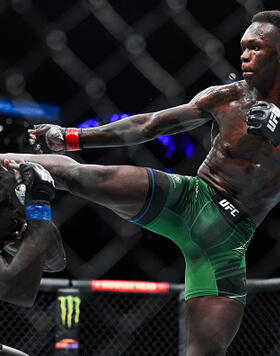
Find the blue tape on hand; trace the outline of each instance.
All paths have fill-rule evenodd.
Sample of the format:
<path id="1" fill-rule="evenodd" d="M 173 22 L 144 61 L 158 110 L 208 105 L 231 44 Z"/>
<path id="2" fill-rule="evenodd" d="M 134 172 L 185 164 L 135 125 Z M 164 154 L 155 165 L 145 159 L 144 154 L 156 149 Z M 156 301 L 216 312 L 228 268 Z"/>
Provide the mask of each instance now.
<path id="1" fill-rule="evenodd" d="M 25 207 L 26 213 L 26 220 L 42 220 L 51 221 L 51 208 L 50 206 L 38 205 L 29 205 Z"/>

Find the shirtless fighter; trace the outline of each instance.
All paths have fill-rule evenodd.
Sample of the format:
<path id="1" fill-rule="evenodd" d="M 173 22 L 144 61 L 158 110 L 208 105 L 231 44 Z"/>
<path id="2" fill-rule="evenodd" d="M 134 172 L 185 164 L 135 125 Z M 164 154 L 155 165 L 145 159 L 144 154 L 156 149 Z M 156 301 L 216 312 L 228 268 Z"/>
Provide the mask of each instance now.
<path id="1" fill-rule="evenodd" d="M 241 40 L 243 80 L 231 84 L 211 87 L 201 92 L 188 103 L 180 106 L 156 112 L 132 116 L 111 124 L 87 129 L 64 128 L 50 125 L 30 130 L 30 140 L 35 146 L 39 136 L 44 136 L 50 149 L 56 151 L 84 149 L 98 147 L 111 147 L 137 144 L 152 140 L 159 136 L 191 130 L 211 120 L 217 123 L 219 132 L 208 155 L 200 167 L 196 177 L 169 174 L 148 168 L 128 166 L 112 166 L 82 165 L 65 156 L 43 155 L 0 155 L 0 159 L 23 159 L 40 163 L 50 171 L 56 182 L 61 188 L 107 207 L 122 217 L 169 238 L 177 244 L 185 257 L 186 265 L 185 283 L 186 287 L 186 308 L 188 320 L 188 339 L 187 356 L 224 355 L 239 327 L 242 319 L 246 296 L 246 274 L 245 253 L 256 228 L 280 199 L 280 152 L 278 148 L 280 141 L 280 26 L 280 11 L 265 11 L 255 15 Z"/>

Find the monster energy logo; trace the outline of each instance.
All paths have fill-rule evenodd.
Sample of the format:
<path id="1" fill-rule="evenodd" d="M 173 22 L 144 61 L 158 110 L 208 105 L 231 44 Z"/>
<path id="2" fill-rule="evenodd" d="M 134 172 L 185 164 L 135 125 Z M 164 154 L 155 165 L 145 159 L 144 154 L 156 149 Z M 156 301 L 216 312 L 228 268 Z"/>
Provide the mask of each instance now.
<path id="1" fill-rule="evenodd" d="M 76 296 L 69 295 L 65 296 L 59 296 L 58 299 L 60 302 L 61 318 L 62 324 L 70 328 L 72 327 L 72 320 L 74 316 L 74 324 L 78 324 L 79 323 L 80 311 L 80 307 L 81 299 Z"/>

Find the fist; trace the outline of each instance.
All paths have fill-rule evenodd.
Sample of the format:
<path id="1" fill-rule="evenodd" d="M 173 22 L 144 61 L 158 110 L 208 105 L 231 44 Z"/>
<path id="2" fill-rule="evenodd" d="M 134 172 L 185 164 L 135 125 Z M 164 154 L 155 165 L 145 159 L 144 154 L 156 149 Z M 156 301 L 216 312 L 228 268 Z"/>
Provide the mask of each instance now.
<path id="1" fill-rule="evenodd" d="M 248 115 L 248 121 L 247 119 L 248 126 L 247 133 L 261 136 L 264 141 L 275 146 L 279 145 L 280 141 L 280 111 L 276 105 L 263 101 L 257 101 L 251 108 Z"/>
<path id="2" fill-rule="evenodd" d="M 62 153 L 65 151 L 65 131 L 66 129 L 57 125 L 45 124 L 39 125 L 34 125 L 34 129 L 28 130 L 29 136 L 29 143 L 34 146 L 35 150 L 42 152 L 47 148 L 52 151 Z M 44 149 L 44 145 L 47 146 Z"/>
<path id="3" fill-rule="evenodd" d="M 25 198 L 24 201 L 25 205 L 31 205 L 31 203 L 39 202 L 40 201 L 45 203 L 50 204 L 53 199 L 55 195 L 54 190 L 54 181 L 52 177 L 48 171 L 43 167 L 39 164 L 31 162 L 26 162 L 19 165 L 19 170 L 26 188 Z"/>

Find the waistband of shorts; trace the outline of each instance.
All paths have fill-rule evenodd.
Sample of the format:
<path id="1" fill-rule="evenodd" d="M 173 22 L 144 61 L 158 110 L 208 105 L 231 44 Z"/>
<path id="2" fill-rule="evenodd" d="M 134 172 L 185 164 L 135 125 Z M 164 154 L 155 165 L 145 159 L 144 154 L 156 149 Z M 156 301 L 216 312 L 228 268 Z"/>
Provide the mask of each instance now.
<path id="1" fill-rule="evenodd" d="M 232 222 L 237 223 L 243 220 L 247 220 L 251 222 L 252 224 L 256 225 L 251 217 L 243 210 L 239 204 L 235 202 L 229 197 L 225 195 L 219 191 L 210 183 L 203 180 L 202 178 L 198 177 L 202 182 L 206 184 L 213 201 L 224 215 L 229 218 Z"/>

